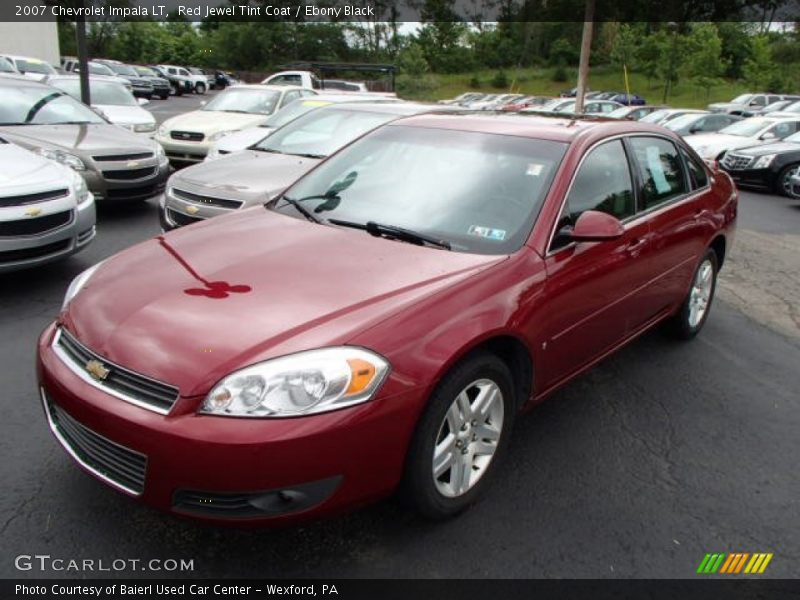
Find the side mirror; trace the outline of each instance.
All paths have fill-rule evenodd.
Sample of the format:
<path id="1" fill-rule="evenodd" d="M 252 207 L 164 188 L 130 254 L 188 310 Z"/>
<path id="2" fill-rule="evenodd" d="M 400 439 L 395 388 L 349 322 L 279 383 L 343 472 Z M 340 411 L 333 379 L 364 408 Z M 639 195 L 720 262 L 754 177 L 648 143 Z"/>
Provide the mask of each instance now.
<path id="1" fill-rule="evenodd" d="M 144 98 L 138 98 L 137 101 L 139 105 L 140 106 L 144 106 L 148 104 L 149 104 L 150 101 L 148 99 Z"/>
<path id="2" fill-rule="evenodd" d="M 766 141 L 773 140 L 777 139 L 777 137 L 774 133 L 770 132 L 766 132 L 759 138 L 762 140 Z"/>
<path id="3" fill-rule="evenodd" d="M 616 239 L 620 237 L 624 234 L 624 228 L 621 222 L 615 217 L 606 213 L 590 210 L 581 214 L 576 223 L 570 235 L 572 240 L 578 242 L 596 242 Z"/>

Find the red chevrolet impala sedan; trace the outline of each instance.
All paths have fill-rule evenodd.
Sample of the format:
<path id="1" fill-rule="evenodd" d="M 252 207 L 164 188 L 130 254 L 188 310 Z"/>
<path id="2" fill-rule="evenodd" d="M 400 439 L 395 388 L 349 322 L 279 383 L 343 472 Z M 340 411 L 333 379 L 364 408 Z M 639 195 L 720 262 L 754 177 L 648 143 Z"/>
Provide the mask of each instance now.
<path id="1" fill-rule="evenodd" d="M 728 175 L 711 169 L 676 135 L 648 124 L 510 116 L 450 115 L 413 116 L 373 131 L 334 155 L 268 203 L 145 241 L 83 272 L 69 287 L 61 315 L 42 333 L 37 351 L 40 392 L 48 424 L 58 441 L 82 468 L 110 486 L 160 509 L 215 522 L 284 522 L 328 514 L 381 498 L 397 490 L 424 515 L 441 518 L 456 514 L 482 494 L 507 447 L 515 416 L 657 323 L 687 340 L 697 334 L 708 318 L 718 273 L 732 242 L 738 195 Z"/>

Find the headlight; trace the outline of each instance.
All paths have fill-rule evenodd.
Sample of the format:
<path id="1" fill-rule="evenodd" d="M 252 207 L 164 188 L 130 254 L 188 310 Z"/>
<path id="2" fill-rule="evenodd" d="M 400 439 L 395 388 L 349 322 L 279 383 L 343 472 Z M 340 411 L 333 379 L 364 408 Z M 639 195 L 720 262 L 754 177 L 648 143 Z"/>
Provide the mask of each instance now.
<path id="1" fill-rule="evenodd" d="M 165 152 L 163 148 L 159 143 L 155 143 L 155 151 L 156 157 L 158 161 L 161 165 L 165 164 L 168 160 Z"/>
<path id="2" fill-rule="evenodd" d="M 160 137 L 167 137 L 168 133 L 168 128 L 163 125 L 162 125 L 158 127 L 157 131 L 157 135 Z"/>
<path id="3" fill-rule="evenodd" d="M 765 168 L 769 166 L 777 154 L 767 154 L 769 155 L 764 155 L 758 158 L 752 168 L 757 169 Z"/>
<path id="4" fill-rule="evenodd" d="M 77 173 L 73 173 L 73 189 L 75 193 L 77 200 L 77 204 L 80 205 L 87 201 L 89 197 L 89 193 L 88 188 L 85 181 L 83 177 Z"/>
<path id="5" fill-rule="evenodd" d="M 227 130 L 225 131 L 220 131 L 209 136 L 208 140 L 212 142 L 217 141 L 230 134 L 235 132 L 232 130 Z"/>
<path id="6" fill-rule="evenodd" d="M 39 148 L 35 151 L 41 156 L 68 166 L 77 171 L 84 171 L 86 168 L 82 160 L 76 156 L 60 150 L 45 148 Z"/>
<path id="7" fill-rule="evenodd" d="M 211 390 L 200 409 L 201 413 L 225 416 L 248 417 L 293 417 L 330 411 L 365 402 L 371 399 L 389 371 L 388 361 L 369 351 L 353 347 L 337 347 L 304 352 L 263 362 L 233 373 L 222 380 Z"/>
<path id="8" fill-rule="evenodd" d="M 102 263 L 102 261 L 85 270 L 75 277 L 68 287 L 62 306 L 62 310 L 66 307 L 71 300 L 78 294 Z"/>
<path id="9" fill-rule="evenodd" d="M 133 132 L 152 132 L 156 130 L 156 125 L 155 121 L 150 123 L 139 123 L 133 125 Z"/>
<path id="10" fill-rule="evenodd" d="M 213 160 L 219 158 L 220 154 L 219 153 L 219 148 L 215 145 L 213 145 L 208 151 L 206 156 L 205 161 L 208 161 Z"/>

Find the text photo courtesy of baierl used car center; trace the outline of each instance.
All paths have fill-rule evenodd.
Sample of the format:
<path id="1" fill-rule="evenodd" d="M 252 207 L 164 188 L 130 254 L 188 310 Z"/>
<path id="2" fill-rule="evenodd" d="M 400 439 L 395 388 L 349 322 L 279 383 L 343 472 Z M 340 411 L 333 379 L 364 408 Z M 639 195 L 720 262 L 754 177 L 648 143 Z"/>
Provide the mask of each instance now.
<path id="1" fill-rule="evenodd" d="M 0 421 L 2 598 L 334 596 L 343 598 L 486 595 L 527 598 L 533 589 L 561 597 L 772 597 L 777 590 L 796 594 L 800 546 L 800 19 L 792 3 L 726 2 L 627 5 L 586 0 L 359 2 L 173 1 L 157 6 L 136 0 L 44 1 L 0 6 L 0 346 L 4 417 Z"/>

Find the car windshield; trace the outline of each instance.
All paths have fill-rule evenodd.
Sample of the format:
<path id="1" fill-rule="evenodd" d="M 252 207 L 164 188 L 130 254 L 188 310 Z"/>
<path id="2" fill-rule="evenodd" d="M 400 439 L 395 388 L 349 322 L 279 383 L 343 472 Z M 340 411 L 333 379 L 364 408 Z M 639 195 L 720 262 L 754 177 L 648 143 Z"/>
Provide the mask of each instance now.
<path id="1" fill-rule="evenodd" d="M 99 105 L 134 106 L 139 106 L 131 92 L 129 91 L 121 84 L 109 81 L 96 81 L 90 81 L 90 92 L 92 104 Z M 76 79 L 56 79 L 49 82 L 54 86 L 64 91 L 77 100 L 81 99 L 80 80 Z"/>
<path id="2" fill-rule="evenodd" d="M 782 109 L 781 108 L 781 112 L 783 112 L 800 113 L 800 102 L 793 102 L 788 105 Z"/>
<path id="3" fill-rule="evenodd" d="M 365 226 L 369 223 L 402 228 L 449 244 L 452 250 L 483 254 L 507 254 L 518 250 L 526 240 L 568 145 L 561 142 L 485 133 L 391 125 L 376 130 L 335 155 L 268 204 L 270 208 L 303 219 L 295 205 L 299 202 L 315 219 Z M 284 197 L 296 201 L 292 205 Z"/>
<path id="4" fill-rule="evenodd" d="M 99 75 L 114 76 L 115 74 L 110 68 L 105 65 L 98 63 L 94 63 L 90 62 L 88 65 L 90 74 Z"/>
<path id="5" fill-rule="evenodd" d="M 28 59 L 16 59 L 17 66 L 18 70 L 28 73 L 34 73 L 50 75 L 57 73 L 55 69 L 49 64 L 43 61 Z"/>
<path id="6" fill-rule="evenodd" d="M 149 77 L 159 77 L 158 73 L 152 69 L 145 67 L 136 67 L 135 69 L 136 73 L 140 76 Z"/>
<path id="7" fill-rule="evenodd" d="M 300 101 L 295 101 L 280 109 L 266 120 L 262 126 L 272 128 L 278 128 L 284 125 L 310 111 L 320 107 L 332 104 L 332 102 L 325 100 L 302 100 Z"/>
<path id="8" fill-rule="evenodd" d="M 753 96 L 752 94 L 743 94 L 739 96 L 738 96 L 731 101 L 732 104 L 745 104 L 749 102 Z"/>
<path id="9" fill-rule="evenodd" d="M 313 111 L 293 121 L 255 145 L 253 149 L 270 152 L 305 156 L 326 157 L 358 137 L 382 124 L 397 118 L 402 115 L 335 108 L 331 110 Z"/>
<path id="10" fill-rule="evenodd" d="M 756 135 L 765 127 L 774 122 L 750 118 L 732 124 L 720 130 L 719 133 L 724 134 L 745 137 L 752 137 Z"/>
<path id="11" fill-rule="evenodd" d="M 611 118 L 624 118 L 628 116 L 634 109 L 627 107 L 623 107 L 613 110 L 606 115 Z"/>
<path id="12" fill-rule="evenodd" d="M 671 130 L 676 131 L 681 129 L 690 125 L 703 115 L 693 114 L 686 114 L 675 118 L 671 120 L 664 124 L 664 127 Z"/>
<path id="13" fill-rule="evenodd" d="M 0 56 L 0 72 L 9 73 L 15 73 L 16 71 L 11 62 L 4 58 Z"/>
<path id="14" fill-rule="evenodd" d="M 662 109 L 663 110 L 657 110 L 643 117 L 640 121 L 648 123 L 657 123 L 667 116 L 670 111 Z"/>
<path id="15" fill-rule="evenodd" d="M 0 86 L 0 125 L 85 124 L 99 124 L 107 122 L 90 109 L 65 93 L 50 87 L 16 87 Z"/>
<path id="16" fill-rule="evenodd" d="M 125 76 L 138 76 L 136 70 L 129 66 L 125 65 L 112 64 L 108 66 L 117 74 Z"/>
<path id="17" fill-rule="evenodd" d="M 270 115 L 274 110 L 280 97 L 280 92 L 271 90 L 238 88 L 226 90 L 218 95 L 205 106 L 201 110 L 208 111 L 239 112 L 244 113 Z"/>
<path id="18" fill-rule="evenodd" d="M 798 132 L 786 137 L 783 141 L 786 142 L 800 143 L 800 132 Z"/>

